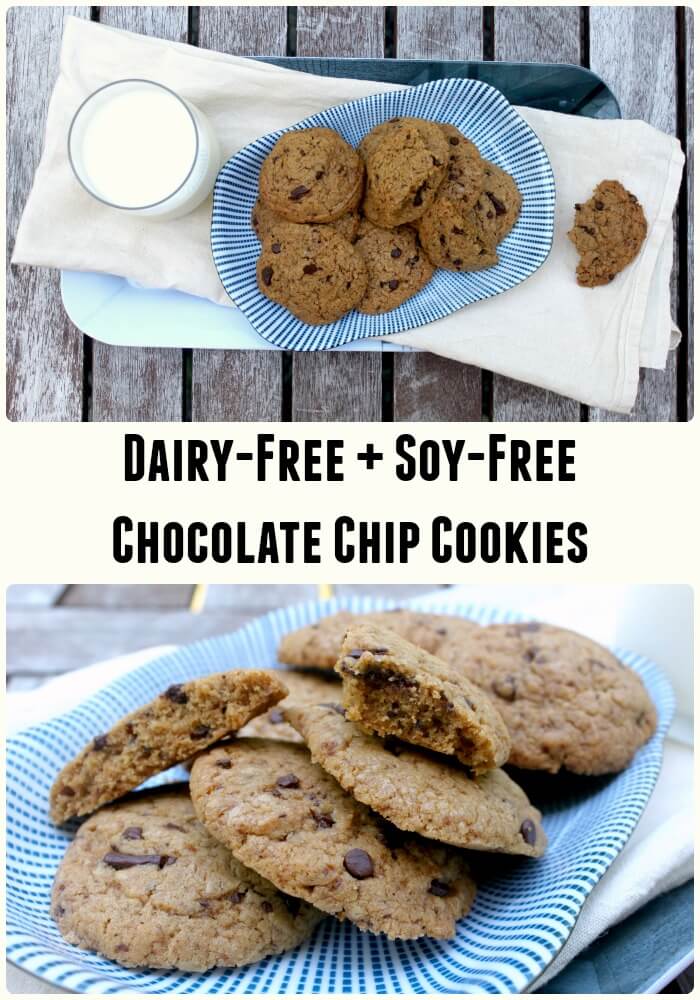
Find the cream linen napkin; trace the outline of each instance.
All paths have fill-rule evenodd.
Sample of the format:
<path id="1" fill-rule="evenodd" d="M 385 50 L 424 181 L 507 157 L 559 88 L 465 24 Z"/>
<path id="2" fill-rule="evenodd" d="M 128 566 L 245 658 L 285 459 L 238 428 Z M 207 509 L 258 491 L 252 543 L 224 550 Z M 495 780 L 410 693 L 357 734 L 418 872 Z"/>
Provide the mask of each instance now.
<path id="1" fill-rule="evenodd" d="M 422 328 L 394 336 L 395 341 L 499 372 L 593 405 L 628 413 L 635 401 L 640 366 L 664 367 L 668 350 L 678 341 L 671 319 L 669 283 L 672 257 L 672 217 L 684 161 L 678 141 L 641 122 L 599 121 L 527 109 L 519 109 L 546 146 L 554 171 L 558 193 L 554 246 L 548 260 L 536 275 L 515 289 Z M 230 305 L 216 274 L 209 250 L 209 203 L 181 221 L 143 221 L 111 211 L 90 198 L 74 180 L 66 155 L 66 136 L 73 112 L 88 94 L 109 80 L 144 75 L 178 90 L 211 118 L 227 156 L 262 134 L 289 125 L 328 106 L 397 87 L 380 83 L 317 77 L 180 44 L 141 36 L 71 17 L 65 28 L 59 75 L 49 107 L 44 151 L 16 239 L 13 262 L 118 274 L 150 287 L 173 288 Z M 574 280 L 576 252 L 565 236 L 573 217 L 573 203 L 588 198 L 596 182 L 606 177 L 618 178 L 639 196 L 649 220 L 649 234 L 640 257 L 610 285 L 596 290 L 579 289 Z"/>

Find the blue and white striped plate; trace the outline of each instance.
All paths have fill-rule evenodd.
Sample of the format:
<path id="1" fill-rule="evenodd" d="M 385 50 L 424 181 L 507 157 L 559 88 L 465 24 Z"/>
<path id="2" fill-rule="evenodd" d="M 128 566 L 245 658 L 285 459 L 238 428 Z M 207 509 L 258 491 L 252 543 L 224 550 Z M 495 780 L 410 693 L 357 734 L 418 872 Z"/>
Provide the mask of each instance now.
<path id="1" fill-rule="evenodd" d="M 214 261 L 224 288 L 258 333 L 277 347 L 292 350 L 320 350 L 335 347 L 361 338 L 391 334 L 425 325 L 477 301 L 514 287 L 535 272 L 547 258 L 553 238 L 555 186 L 549 159 L 538 137 L 499 91 L 475 79 L 442 79 L 411 88 L 374 95 L 331 108 L 295 124 L 294 129 L 323 126 L 335 129 L 354 147 L 372 127 L 395 116 L 414 116 L 454 124 L 476 144 L 484 157 L 498 164 L 515 178 L 523 198 L 522 211 L 516 226 L 499 247 L 499 265 L 479 272 L 457 273 L 439 270 L 428 285 L 402 305 L 386 314 L 369 316 L 353 311 L 333 323 L 317 327 L 303 323 L 282 307 L 263 296 L 257 287 L 255 267 L 260 247 L 249 220 L 258 191 L 258 176 L 263 161 L 284 130 L 274 132 L 253 142 L 231 158 L 220 171 L 214 190 L 211 237 Z"/>
<path id="2" fill-rule="evenodd" d="M 655 664 L 629 652 L 614 650 L 622 660 L 641 675 L 658 710 L 659 730 L 623 773 L 613 777 L 590 779 L 537 776 L 529 793 L 542 810 L 550 848 L 540 861 L 474 854 L 474 871 L 480 886 L 472 912 L 459 923 L 456 940 L 393 942 L 327 918 L 307 943 L 286 954 L 241 969 L 198 974 L 123 969 L 112 962 L 64 943 L 48 913 L 52 880 L 70 835 L 53 827 L 47 815 L 48 790 L 59 768 L 97 732 L 105 730 L 124 714 L 152 698 L 170 684 L 231 667 L 268 667 L 276 662 L 275 652 L 280 635 L 345 606 L 357 611 L 387 608 L 387 602 L 371 598 L 357 598 L 343 601 L 311 602 L 272 612 L 232 634 L 199 642 L 157 659 L 114 682 L 65 715 L 29 729 L 7 740 L 7 944 L 10 961 L 54 984 L 78 992 L 106 994 L 135 992 L 158 993 L 367 993 L 380 994 L 518 992 L 526 988 L 550 962 L 566 940 L 588 894 L 625 844 L 649 799 L 660 770 L 663 740 L 673 713 L 673 695 L 669 683 Z M 489 609 L 415 601 L 414 607 L 459 614 L 483 622 L 520 620 L 518 616 Z M 184 775 L 175 769 L 149 783 L 158 784 Z"/>

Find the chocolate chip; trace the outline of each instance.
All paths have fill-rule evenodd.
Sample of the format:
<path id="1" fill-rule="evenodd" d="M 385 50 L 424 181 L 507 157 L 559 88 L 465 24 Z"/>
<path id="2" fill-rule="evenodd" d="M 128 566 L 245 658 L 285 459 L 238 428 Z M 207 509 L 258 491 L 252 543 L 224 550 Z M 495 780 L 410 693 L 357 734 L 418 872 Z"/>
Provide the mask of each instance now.
<path id="1" fill-rule="evenodd" d="M 269 287 L 272 282 L 273 270 L 271 266 L 267 266 L 262 269 L 261 275 L 264 284 Z"/>
<path id="2" fill-rule="evenodd" d="M 283 903 L 292 917 L 296 917 L 300 911 L 301 905 L 301 901 L 299 898 L 291 896 L 285 893 L 280 893 Z"/>
<path id="3" fill-rule="evenodd" d="M 315 176 L 316 180 L 320 180 L 324 176 L 325 172 L 324 170 L 320 170 L 316 172 Z"/>
<path id="4" fill-rule="evenodd" d="M 536 661 L 537 652 L 535 649 L 531 648 L 526 650 L 523 654 L 523 660 L 527 663 Z"/>
<path id="5" fill-rule="evenodd" d="M 594 205 L 595 209 L 599 211 L 604 209 L 604 203 L 600 201 L 595 201 Z"/>
<path id="6" fill-rule="evenodd" d="M 445 236 L 441 234 L 439 238 L 439 240 L 440 244 L 444 246 L 446 243 L 446 238 Z"/>
<path id="7" fill-rule="evenodd" d="M 502 201 L 495 196 L 492 192 L 486 192 L 488 196 L 494 207 L 497 217 L 506 213 L 506 208 Z"/>
<path id="8" fill-rule="evenodd" d="M 433 155 L 431 158 L 434 166 L 438 167 L 442 166 L 442 162 L 435 157 Z"/>
<path id="9" fill-rule="evenodd" d="M 464 235 L 464 230 L 458 227 L 453 227 L 452 232 L 453 234 L 460 235 Z"/>
<path id="10" fill-rule="evenodd" d="M 275 243 L 271 245 L 271 252 L 275 254 L 279 254 L 281 251 L 281 246 L 279 243 Z"/>
<path id="11" fill-rule="evenodd" d="M 67 785 L 62 785 L 60 789 L 60 794 L 64 796 L 71 797 L 75 796 L 75 790 L 71 786 Z"/>
<path id="12" fill-rule="evenodd" d="M 365 651 L 360 649 L 352 649 L 347 655 L 352 658 L 357 659 L 361 657 Z"/>
<path id="13" fill-rule="evenodd" d="M 577 211 L 581 210 L 582 206 L 581 203 L 576 203 L 575 206 L 574 205 L 576 211 Z"/>
<path id="14" fill-rule="evenodd" d="M 115 949 L 117 952 L 124 953 L 129 951 L 129 947 L 126 943 L 121 943 L 117 945 Z"/>
<path id="15" fill-rule="evenodd" d="M 291 191 L 289 196 L 290 200 L 297 201 L 304 197 L 305 195 L 309 193 L 310 189 L 303 185 L 300 185 Z"/>
<path id="16" fill-rule="evenodd" d="M 165 829 L 171 829 L 179 831 L 184 833 L 186 831 L 182 827 L 174 823 L 169 822 L 165 824 Z"/>
<path id="17" fill-rule="evenodd" d="M 205 738 L 209 736 L 211 731 L 209 727 L 205 725 L 201 724 L 193 729 L 189 734 L 191 739 L 197 740 Z"/>
<path id="18" fill-rule="evenodd" d="M 636 718 L 636 725 L 641 726 L 646 720 L 646 711 L 641 711 Z"/>
<path id="19" fill-rule="evenodd" d="M 188 701 L 188 695 L 184 692 L 182 684 L 173 684 L 163 693 L 163 696 L 172 702 L 178 704 L 186 704 Z"/>
<path id="20" fill-rule="evenodd" d="M 417 207 L 423 204 L 423 193 L 427 184 L 423 183 L 417 190 L 413 200 L 413 205 Z"/>
<path id="21" fill-rule="evenodd" d="M 614 274 L 610 274 L 608 277 L 608 281 L 611 282 L 617 276 Z"/>
<path id="22" fill-rule="evenodd" d="M 171 856 L 162 854 L 138 855 L 134 855 L 113 851 L 105 854 L 102 861 L 116 870 L 121 870 L 136 866 L 145 865 L 156 865 L 160 870 L 167 865 L 174 864 L 177 859 Z"/>
<path id="23" fill-rule="evenodd" d="M 65 913 L 66 912 L 64 907 L 59 905 L 55 909 L 55 917 L 62 917 Z"/>
<path id="24" fill-rule="evenodd" d="M 516 695 L 516 685 L 514 677 L 510 676 L 503 679 L 494 680 L 491 686 L 494 693 L 500 698 L 508 702 L 514 702 Z"/>
<path id="25" fill-rule="evenodd" d="M 393 291 L 397 289 L 399 285 L 399 281 L 396 279 L 392 279 L 386 284 L 388 284 L 388 288 Z"/>
<path id="26" fill-rule="evenodd" d="M 276 785 L 281 788 L 299 788 L 300 781 L 298 777 L 292 773 L 279 776 L 276 780 Z"/>
<path id="27" fill-rule="evenodd" d="M 315 264 L 306 264 L 303 269 L 303 273 L 307 275 L 312 275 L 316 273 L 319 269 Z"/>
<path id="28" fill-rule="evenodd" d="M 257 229 L 259 223 L 258 219 L 256 215 L 253 215 L 252 219 L 252 223 L 253 227 Z"/>
<path id="29" fill-rule="evenodd" d="M 453 262 L 454 266 L 458 268 L 462 266 L 463 261 L 459 258 L 453 260 Z"/>
<path id="30" fill-rule="evenodd" d="M 588 234 L 593 236 L 594 235 L 594 231 L 593 229 L 589 227 L 584 225 L 585 226 L 581 226 L 581 229 Z"/>
<path id="31" fill-rule="evenodd" d="M 277 708 L 270 710 L 268 717 L 271 724 L 275 725 L 280 724 L 284 722 L 284 718 L 283 714 L 281 710 Z"/>
<path id="32" fill-rule="evenodd" d="M 393 247 L 391 251 L 391 256 L 392 258 L 397 259 L 401 257 L 402 256 L 402 252 L 400 248 L 396 247 Z"/>
<path id="33" fill-rule="evenodd" d="M 429 885 L 428 892 L 433 895 L 442 898 L 447 897 L 450 893 L 450 885 L 445 881 L 438 879 L 433 879 Z"/>
<path id="34" fill-rule="evenodd" d="M 436 634 L 443 636 L 447 635 L 447 628 L 443 627 L 435 628 Z"/>
<path id="35" fill-rule="evenodd" d="M 535 845 L 537 837 L 537 831 L 534 823 L 531 819 L 527 818 L 521 823 L 520 832 L 523 838 L 528 845 Z"/>
<path id="36" fill-rule="evenodd" d="M 222 769 L 227 769 L 225 770 L 231 769 L 232 765 L 230 759 L 226 758 L 221 758 L 216 760 L 216 766 Z"/>
<path id="37" fill-rule="evenodd" d="M 338 703 L 320 703 L 319 707 L 325 707 L 344 717 L 346 713 L 342 705 Z"/>
<path id="38" fill-rule="evenodd" d="M 388 120 L 389 123 L 395 123 L 401 120 L 400 119 L 399 117 L 394 117 Z"/>
<path id="39" fill-rule="evenodd" d="M 311 810 L 311 815 L 315 822 L 318 829 L 325 829 L 333 827 L 335 824 L 333 817 L 328 813 L 320 813 L 314 810 Z"/>
<path id="40" fill-rule="evenodd" d="M 129 840 L 135 840 L 142 839 L 142 827 L 133 826 L 125 829 L 122 834 L 122 838 Z"/>
<path id="41" fill-rule="evenodd" d="M 492 219 L 494 218 L 494 214 L 493 212 L 489 210 L 486 214 L 488 219 Z"/>
<path id="42" fill-rule="evenodd" d="M 237 905 L 241 903 L 246 896 L 247 890 L 241 891 L 236 891 L 229 895 L 228 899 L 232 904 Z"/>
<path id="43" fill-rule="evenodd" d="M 380 655 L 387 654 L 390 650 L 386 647 L 380 647 L 372 648 L 371 652 L 376 655 Z M 390 281 L 388 286 L 392 287 L 392 283 Z M 397 281 L 394 287 L 399 286 Z"/>
<path id="44" fill-rule="evenodd" d="M 108 744 L 108 737 L 105 733 L 95 738 L 93 742 L 93 750 L 98 751 L 102 750 L 106 748 Z"/>
<path id="45" fill-rule="evenodd" d="M 454 146 L 458 145 L 459 141 L 458 137 L 453 136 L 449 138 L 449 143 Z"/>
<path id="46" fill-rule="evenodd" d="M 261 907 L 264 912 L 269 913 L 273 911 L 273 907 L 271 903 L 267 900 L 263 900 Z"/>
<path id="47" fill-rule="evenodd" d="M 368 853 L 361 849 L 351 849 L 346 854 L 343 861 L 343 864 L 348 873 L 354 878 L 359 880 L 363 880 L 374 875 L 374 868 L 372 860 Z"/>

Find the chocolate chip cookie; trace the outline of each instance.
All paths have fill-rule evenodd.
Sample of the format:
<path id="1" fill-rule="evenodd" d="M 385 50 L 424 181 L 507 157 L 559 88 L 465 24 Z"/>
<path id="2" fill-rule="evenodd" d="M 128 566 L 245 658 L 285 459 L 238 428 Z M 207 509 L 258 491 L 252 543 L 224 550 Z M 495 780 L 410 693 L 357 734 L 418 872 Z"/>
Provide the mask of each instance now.
<path id="1" fill-rule="evenodd" d="M 466 642 L 446 644 L 440 654 L 492 697 L 508 727 L 512 743 L 509 762 L 519 767 L 556 772 L 563 768 L 575 773 L 592 775 L 618 772 L 628 765 L 637 749 L 653 734 L 656 724 L 656 712 L 639 676 L 620 662 L 611 652 L 588 638 L 556 627 L 534 623 L 523 625 L 491 625 L 475 633 Z"/>
<path id="2" fill-rule="evenodd" d="M 514 179 L 508 173 L 489 161 L 484 161 L 483 191 L 477 200 L 475 208 L 476 217 L 484 239 L 496 246 L 510 233 L 520 214 L 522 203 L 522 197 Z"/>
<path id="3" fill-rule="evenodd" d="M 417 224 L 421 245 L 432 264 L 437 267 L 458 272 L 470 272 L 495 266 L 499 261 L 495 241 L 484 231 L 474 207 L 464 210 L 459 202 L 441 189 L 430 208 Z"/>
<path id="4" fill-rule="evenodd" d="M 395 308 L 414 295 L 429 282 L 433 274 L 433 268 L 418 244 L 416 233 L 411 227 L 403 226 L 392 230 L 382 229 L 363 219 L 360 226 L 356 244 L 357 249 L 364 261 L 368 272 L 368 285 L 366 293 L 357 308 L 361 313 L 374 314 L 385 313 Z"/>
<path id="5" fill-rule="evenodd" d="M 373 223 L 383 228 L 393 228 L 419 218 L 431 204 L 446 174 L 449 157 L 449 144 L 437 123 L 414 118 L 400 118 L 382 124 L 365 136 L 359 147 L 360 154 L 365 160 L 367 172 L 365 198 L 363 204 L 364 215 Z"/>
<path id="6" fill-rule="evenodd" d="M 297 745 L 261 740 L 236 740 L 199 757 L 192 768 L 191 792 L 197 814 L 211 834 L 227 846 L 236 857 L 285 892 L 311 902 L 318 908 L 375 933 L 385 933 L 391 938 L 454 937 L 456 921 L 469 911 L 475 892 L 464 853 L 408 835 L 382 820 L 340 787 L 333 777 L 312 761 L 306 748 Z"/>
<path id="7" fill-rule="evenodd" d="M 265 296 L 283 306 L 304 322 L 314 325 L 333 322 L 358 305 L 366 292 L 368 279 L 366 264 L 355 248 L 328 226 L 308 225 L 295 225 L 287 223 L 274 226 L 262 235 L 262 251 L 257 263 L 257 285 Z"/>
<path id="8" fill-rule="evenodd" d="M 341 646 L 341 654 L 335 668 L 343 680 L 343 702 L 348 718 L 366 731 L 384 737 L 391 736 L 448 755 L 453 755 L 477 774 L 499 766 L 508 759 L 510 743 L 505 725 L 490 699 L 462 673 L 386 628 L 373 623 L 360 621 L 349 626 Z"/>
<path id="9" fill-rule="evenodd" d="M 363 163 L 357 152 L 334 130 L 319 127 L 289 131 L 282 135 L 262 164 L 259 183 L 260 196 L 265 205 L 290 222 L 302 223 L 306 222 L 323 223 L 332 222 L 358 206 L 362 196 L 364 173 Z"/>
<path id="10" fill-rule="evenodd" d="M 251 226 L 260 239 L 270 228 L 286 221 L 277 213 L 265 205 L 258 197 L 251 214 Z M 360 224 L 359 210 L 355 209 L 346 213 L 336 220 L 328 224 L 341 236 L 353 244 L 357 236 Z"/>
<path id="11" fill-rule="evenodd" d="M 186 788 L 172 787 L 164 791 L 138 794 L 118 805 L 104 808 L 84 822 L 69 847 L 55 877 L 52 898 L 52 914 L 64 939 L 80 948 L 94 950 L 124 966 L 203 971 L 215 967 L 237 967 L 293 948 L 303 942 L 324 915 L 303 901 L 287 896 L 235 859 L 225 847 L 212 837 L 197 819 Z"/>
<path id="12" fill-rule="evenodd" d="M 285 716 L 304 738 L 314 761 L 335 777 L 343 788 L 398 827 L 457 847 L 537 857 L 544 853 L 546 842 L 539 811 L 531 806 L 523 790 L 500 769 L 495 769 L 475 778 L 449 758 L 431 754 L 395 740 L 386 741 L 366 733 L 347 719 L 339 704 L 296 706 L 291 698 L 285 709 Z"/>
<path id="13" fill-rule="evenodd" d="M 287 705 L 292 703 L 298 706 L 312 705 L 324 702 L 334 702 L 340 699 L 342 690 L 340 681 L 335 674 L 329 673 L 326 677 L 310 671 L 282 670 L 280 674 L 280 679 L 289 692 L 288 696 L 265 713 L 254 718 L 239 731 L 238 735 L 242 737 L 254 737 L 281 740 L 291 742 L 303 742 L 297 731 L 284 719 L 283 710 Z"/>
<path id="14" fill-rule="evenodd" d="M 643 209 L 635 195 L 626 190 L 622 184 L 614 180 L 604 180 L 595 189 L 592 197 L 584 203 L 575 205 L 575 223 L 568 236 L 578 251 L 580 259 L 577 268 L 577 283 L 585 287 L 594 287 L 607 284 L 638 255 L 647 233 L 647 224 Z"/>
<path id="15" fill-rule="evenodd" d="M 348 611 L 340 611 L 325 617 L 319 621 L 284 635 L 279 644 L 277 655 L 281 663 L 306 668 L 333 669 L 339 657 L 343 638 L 349 626 L 357 621 L 365 621 L 392 629 L 404 638 L 430 653 L 440 656 L 440 648 L 452 638 L 459 642 L 482 628 L 477 623 L 457 616 L 436 614 L 404 608 L 395 608 L 388 611 L 355 613 Z"/>
<path id="16" fill-rule="evenodd" d="M 253 717 L 264 712 L 288 694 L 278 673 L 255 670 L 242 670 L 210 675 L 192 681 L 170 685 L 158 698 L 119 721 L 107 732 L 98 735 L 71 761 L 61 771 L 51 789 L 50 798 L 51 818 L 57 823 L 89 813 L 140 785 L 145 779 L 189 758 L 196 752 L 237 731 Z"/>

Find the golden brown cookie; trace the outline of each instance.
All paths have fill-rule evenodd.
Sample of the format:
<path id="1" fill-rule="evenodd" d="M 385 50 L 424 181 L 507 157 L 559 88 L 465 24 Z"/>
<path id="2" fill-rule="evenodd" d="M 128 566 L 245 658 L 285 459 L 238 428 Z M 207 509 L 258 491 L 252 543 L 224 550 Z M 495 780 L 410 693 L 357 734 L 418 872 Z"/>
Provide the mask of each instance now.
<path id="1" fill-rule="evenodd" d="M 366 731 L 384 737 L 390 736 L 458 759 L 477 774 L 499 766 L 509 758 L 510 742 L 503 720 L 489 698 L 464 675 L 389 629 L 370 622 L 360 621 L 349 626 L 342 643 L 340 657 L 335 668 L 343 680 L 343 704 L 348 718 Z"/>
<path id="2" fill-rule="evenodd" d="M 365 219 L 360 225 L 356 246 L 366 265 L 368 273 L 368 285 L 366 293 L 357 308 L 361 312 L 371 314 L 385 313 L 395 308 L 414 295 L 429 282 L 433 274 L 433 268 L 418 244 L 416 232 L 406 225 L 393 230 L 381 229 Z"/>
<path id="3" fill-rule="evenodd" d="M 289 131 L 282 135 L 266 158 L 261 168 L 259 186 L 260 196 L 265 205 L 290 222 L 302 223 L 306 222 L 325 223 L 332 222 L 358 206 L 362 196 L 364 166 L 357 152 L 334 130 L 319 127 Z"/>
<path id="4" fill-rule="evenodd" d="M 395 608 L 387 611 L 357 613 L 341 611 L 323 618 L 319 621 L 284 635 L 279 643 L 277 655 L 280 662 L 299 667 L 332 670 L 339 657 L 343 638 L 349 626 L 354 623 L 364 621 L 389 628 L 427 652 L 441 656 L 441 647 L 451 639 L 459 643 L 481 628 L 477 623 L 455 616 L 430 613 L 404 608 Z"/>
<path id="5" fill-rule="evenodd" d="M 522 203 L 522 197 L 514 179 L 506 172 L 490 161 L 484 161 L 484 170 L 483 191 L 477 200 L 475 208 L 476 217 L 481 229 L 483 238 L 494 245 L 499 244 L 513 228 L 520 214 Z"/>
<path id="6" fill-rule="evenodd" d="M 472 207 L 464 211 L 459 202 L 441 189 L 429 210 L 417 223 L 421 245 L 432 264 L 437 267 L 457 272 L 471 272 L 495 266 L 499 260 L 494 241 L 485 234 L 476 214 L 476 209 Z"/>
<path id="7" fill-rule="evenodd" d="M 341 699 L 342 691 L 340 679 L 332 672 L 325 676 L 317 672 L 297 670 L 280 670 L 280 677 L 288 693 L 287 697 L 265 713 L 254 718 L 239 731 L 238 736 L 281 740 L 291 742 L 302 742 L 298 732 L 284 719 L 283 710 L 289 703 L 299 706 L 313 705 L 325 702 L 333 703 Z"/>
<path id="8" fill-rule="evenodd" d="M 289 897 L 235 859 L 197 820 L 187 788 L 172 785 L 169 789 L 138 794 L 120 804 L 104 808 L 84 822 L 68 848 L 55 877 L 52 899 L 52 914 L 64 939 L 80 948 L 94 950 L 124 966 L 203 971 L 216 967 L 238 967 L 293 948 L 306 939 L 323 914 L 297 898 Z"/>
<path id="9" fill-rule="evenodd" d="M 240 670 L 217 674 L 169 686 L 158 698 L 119 721 L 108 732 L 97 735 L 58 775 L 50 792 L 51 816 L 56 823 L 89 813 L 135 788 L 145 779 L 187 759 L 200 750 L 237 731 L 247 722 L 282 699 L 287 693 L 276 671 Z"/>
<path id="10" fill-rule="evenodd" d="M 260 291 L 267 297 L 283 306 L 304 322 L 315 325 L 333 322 L 358 305 L 365 294 L 368 278 L 365 263 L 355 247 L 328 226 L 308 225 L 295 225 L 287 223 L 270 228 L 262 237 L 262 251 L 257 263 L 257 280 Z"/>
<path id="11" fill-rule="evenodd" d="M 475 892 L 464 852 L 400 832 L 342 789 L 332 776 L 312 761 L 306 747 L 274 741 L 236 740 L 197 758 L 192 769 L 191 794 L 197 814 L 210 833 L 230 849 L 237 859 L 290 895 L 299 897 L 342 920 L 349 919 L 364 930 L 386 934 L 391 938 L 454 937 L 456 921 L 469 911 Z"/>
<path id="12" fill-rule="evenodd" d="M 499 768 L 474 777 L 466 769 L 449 758 L 433 754 L 394 740 L 384 740 L 366 733 L 346 718 L 340 705 L 296 705 L 291 701 L 285 706 L 285 716 L 301 734 L 310 751 L 312 759 L 332 775 L 346 791 L 401 829 L 462 848 L 538 857 L 544 853 L 546 842 L 539 811 L 531 805 L 522 789 Z"/>
<path id="13" fill-rule="evenodd" d="M 490 695 L 507 725 L 513 743 L 509 761 L 514 766 L 556 772 L 562 768 L 580 774 L 615 773 L 627 767 L 637 749 L 653 734 L 656 724 L 656 711 L 639 676 L 598 643 L 568 630 L 536 623 L 489 626 L 476 632 L 465 642 L 448 644 L 441 649 L 441 655 Z"/>
<path id="14" fill-rule="evenodd" d="M 577 268 L 577 283 L 585 287 L 594 287 L 607 284 L 638 255 L 647 233 L 647 224 L 643 209 L 635 195 L 626 190 L 618 181 L 604 180 L 596 187 L 592 197 L 586 202 L 575 206 L 576 213 L 574 225 L 568 236 L 578 251 L 580 258 Z"/>
<path id="15" fill-rule="evenodd" d="M 251 225 L 257 236 L 261 239 L 270 228 L 286 221 L 278 213 L 267 207 L 258 197 L 251 214 Z M 360 225 L 360 213 L 355 209 L 346 213 L 338 219 L 328 225 L 334 229 L 338 234 L 350 242 L 354 244 Z"/>
<path id="16" fill-rule="evenodd" d="M 383 228 L 393 228 L 419 218 L 431 204 L 446 174 L 449 156 L 449 148 L 447 140 L 436 123 L 417 118 L 399 118 L 380 125 L 366 136 L 360 144 L 359 151 L 366 163 L 367 173 L 365 198 L 363 204 L 364 215 L 373 223 Z"/>

